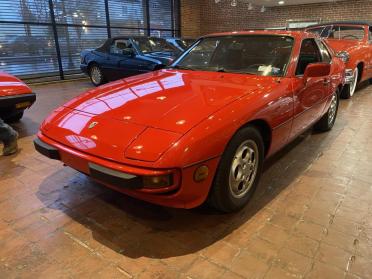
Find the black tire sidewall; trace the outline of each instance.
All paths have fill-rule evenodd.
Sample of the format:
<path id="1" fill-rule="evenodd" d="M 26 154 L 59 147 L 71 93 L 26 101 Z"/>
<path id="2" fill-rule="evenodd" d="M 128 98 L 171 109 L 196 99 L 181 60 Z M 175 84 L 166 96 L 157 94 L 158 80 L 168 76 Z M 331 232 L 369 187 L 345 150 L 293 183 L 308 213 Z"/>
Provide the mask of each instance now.
<path id="1" fill-rule="evenodd" d="M 264 158 L 264 145 L 262 137 L 259 131 L 254 126 L 246 126 L 237 132 L 230 141 L 222 156 L 213 182 L 211 193 L 212 205 L 218 209 L 225 212 L 232 212 L 240 209 L 246 205 L 253 195 L 260 179 L 262 171 Z M 230 191 L 229 182 L 230 168 L 235 154 L 238 147 L 246 140 L 253 140 L 257 145 L 259 154 L 258 159 L 259 160 L 258 164 L 257 173 L 253 185 L 243 198 L 237 198 L 232 195 Z"/>
<path id="2" fill-rule="evenodd" d="M 350 84 L 346 84 L 346 86 L 345 84 L 341 92 L 341 98 L 346 99 L 350 99 L 351 97 L 351 86 Z"/>

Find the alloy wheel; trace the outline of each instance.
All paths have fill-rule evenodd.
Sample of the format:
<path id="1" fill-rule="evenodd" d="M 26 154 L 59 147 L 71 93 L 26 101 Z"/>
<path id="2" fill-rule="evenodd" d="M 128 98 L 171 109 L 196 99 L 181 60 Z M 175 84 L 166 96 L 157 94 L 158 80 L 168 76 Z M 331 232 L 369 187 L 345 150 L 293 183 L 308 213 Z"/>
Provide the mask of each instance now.
<path id="1" fill-rule="evenodd" d="M 258 147 L 256 143 L 251 140 L 247 140 L 242 143 L 237 149 L 231 164 L 229 178 L 229 188 L 231 193 L 233 197 L 237 198 L 241 198 L 245 196 L 247 192 L 251 189 L 255 180 L 259 163 L 258 160 L 259 160 Z"/>
<path id="2" fill-rule="evenodd" d="M 337 95 L 335 95 L 338 93 L 336 93 L 334 94 L 333 94 L 330 107 L 329 109 L 328 118 L 328 123 L 331 124 L 332 124 L 335 118 L 337 110 Z"/>
<path id="3" fill-rule="evenodd" d="M 97 66 L 93 66 L 91 70 L 91 78 L 94 84 L 99 85 L 101 83 L 102 79 L 102 74 L 100 70 Z"/>

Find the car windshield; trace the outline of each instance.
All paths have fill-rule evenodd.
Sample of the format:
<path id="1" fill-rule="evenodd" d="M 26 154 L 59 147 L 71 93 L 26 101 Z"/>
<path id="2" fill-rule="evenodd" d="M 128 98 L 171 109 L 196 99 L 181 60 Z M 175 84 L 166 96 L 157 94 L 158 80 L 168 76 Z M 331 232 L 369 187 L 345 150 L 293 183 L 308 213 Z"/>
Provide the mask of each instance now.
<path id="1" fill-rule="evenodd" d="M 209 37 L 202 39 L 193 46 L 191 50 L 177 61 L 172 67 L 194 70 L 224 72 L 252 74 L 262 76 L 282 76 L 285 74 L 291 55 L 294 39 L 287 36 L 265 35 L 237 35 L 235 36 Z"/>
<path id="2" fill-rule="evenodd" d="M 179 39 L 177 39 L 176 42 L 178 45 L 179 46 L 183 49 L 185 49 L 189 46 L 188 45 L 185 40 Z"/>
<path id="3" fill-rule="evenodd" d="M 134 40 L 135 42 L 143 53 L 159 52 L 166 51 L 174 51 L 174 48 L 162 38 L 149 38 L 143 37 L 145 38 L 135 38 Z"/>
<path id="4" fill-rule="evenodd" d="M 322 37 L 330 39 L 343 40 L 357 40 L 359 41 L 364 39 L 365 33 L 364 29 L 363 27 L 353 26 L 322 26 L 324 27 L 312 28 L 307 30 L 307 31 L 318 34 Z"/>

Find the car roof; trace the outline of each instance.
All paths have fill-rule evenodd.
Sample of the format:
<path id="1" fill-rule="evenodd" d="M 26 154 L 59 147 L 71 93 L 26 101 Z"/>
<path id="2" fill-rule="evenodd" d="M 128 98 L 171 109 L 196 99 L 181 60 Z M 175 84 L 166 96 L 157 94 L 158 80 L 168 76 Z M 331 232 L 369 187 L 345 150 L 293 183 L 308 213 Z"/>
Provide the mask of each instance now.
<path id="1" fill-rule="evenodd" d="M 333 22 L 330 22 L 317 24 L 309 26 L 306 28 L 323 27 L 321 26 L 338 25 L 363 25 L 372 26 L 372 22 L 370 21 L 337 21 Z"/>
<path id="2" fill-rule="evenodd" d="M 314 38 L 319 36 L 313 34 L 313 33 L 303 31 L 293 30 L 272 30 L 252 29 L 254 30 L 237 31 L 229 32 L 215 33 L 204 36 L 205 37 L 227 36 L 238 35 L 261 35 L 282 36 L 287 36 L 292 37 L 296 39 L 309 38 Z"/>

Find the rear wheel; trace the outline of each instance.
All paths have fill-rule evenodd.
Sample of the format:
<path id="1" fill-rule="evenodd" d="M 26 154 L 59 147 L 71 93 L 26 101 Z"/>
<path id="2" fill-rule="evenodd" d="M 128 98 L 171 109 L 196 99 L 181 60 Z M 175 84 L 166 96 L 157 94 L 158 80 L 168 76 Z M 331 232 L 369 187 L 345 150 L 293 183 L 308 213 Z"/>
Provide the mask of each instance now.
<path id="1" fill-rule="evenodd" d="M 345 99 L 347 99 L 351 98 L 354 94 L 355 93 L 358 81 L 359 71 L 358 66 L 353 72 L 353 79 L 352 83 L 348 84 L 345 85 L 341 93 L 341 97 Z"/>
<path id="2" fill-rule="evenodd" d="M 236 133 L 229 143 L 223 154 L 216 174 L 214 180 L 209 198 L 210 204 L 217 209 L 224 212 L 232 212 L 240 209 L 246 205 L 251 198 L 257 186 L 261 175 L 264 157 L 264 145 L 262 137 L 258 130 L 252 126 L 247 126 Z"/>
<path id="3" fill-rule="evenodd" d="M 89 74 L 91 81 L 94 84 L 92 85 L 98 86 L 104 83 L 104 76 L 102 71 L 98 65 L 95 64 L 90 67 Z"/>
<path id="4" fill-rule="evenodd" d="M 332 96 L 331 103 L 329 108 L 327 112 L 315 125 L 315 129 L 320 130 L 318 131 L 325 132 L 330 130 L 333 128 L 337 115 L 339 103 L 339 92 L 337 89 L 336 91 Z"/>

